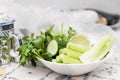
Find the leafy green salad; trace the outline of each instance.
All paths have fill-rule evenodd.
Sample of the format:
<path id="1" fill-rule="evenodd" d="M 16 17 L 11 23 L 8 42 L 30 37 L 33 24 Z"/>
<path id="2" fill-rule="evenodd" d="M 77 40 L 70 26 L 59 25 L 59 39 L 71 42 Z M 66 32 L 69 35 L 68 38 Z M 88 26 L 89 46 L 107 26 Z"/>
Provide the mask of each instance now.
<path id="1" fill-rule="evenodd" d="M 31 36 L 24 36 L 23 38 L 23 42 L 24 42 L 17 50 L 20 54 L 20 65 L 26 65 L 26 63 L 30 63 L 34 66 L 36 66 L 36 63 L 39 57 L 40 58 L 49 61 L 57 63 L 68 64 L 79 64 L 90 63 L 96 61 L 102 60 L 109 52 L 114 42 L 112 37 L 108 35 L 106 35 L 99 39 L 96 43 L 91 45 L 90 42 L 86 36 L 84 35 L 77 34 L 77 32 L 71 27 L 69 27 L 68 31 L 64 32 L 62 26 L 61 30 L 56 33 L 55 34 L 53 30 L 54 26 L 55 25 L 51 25 L 45 32 L 39 32 L 41 33 L 37 36 L 33 36 L 35 35 L 32 33 Z"/>

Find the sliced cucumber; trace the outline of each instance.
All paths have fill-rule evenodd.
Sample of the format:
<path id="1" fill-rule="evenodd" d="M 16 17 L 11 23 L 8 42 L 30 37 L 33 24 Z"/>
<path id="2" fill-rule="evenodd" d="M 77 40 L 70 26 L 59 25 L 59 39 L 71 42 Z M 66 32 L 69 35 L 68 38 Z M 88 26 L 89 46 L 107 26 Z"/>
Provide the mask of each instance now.
<path id="1" fill-rule="evenodd" d="M 62 60 L 63 63 L 68 64 L 81 64 L 81 61 L 78 59 L 73 58 L 65 55 L 63 54 L 61 54 L 59 55 Z"/>
<path id="2" fill-rule="evenodd" d="M 82 53 L 69 49 L 65 48 L 60 50 L 60 54 L 64 54 L 70 57 L 74 58 L 79 59 L 79 57 Z"/>
<path id="3" fill-rule="evenodd" d="M 113 42 L 114 42 L 112 37 L 107 35 L 107 36 L 102 37 L 91 49 L 91 50 L 88 51 L 83 54 L 79 57 L 82 62 L 84 63 L 88 63 L 101 60 L 110 50 L 113 44 Z"/>
<path id="4" fill-rule="evenodd" d="M 47 52 L 52 54 L 53 56 L 57 53 L 58 49 L 58 44 L 56 40 L 52 40 L 48 45 L 47 48 Z"/>
<path id="5" fill-rule="evenodd" d="M 62 60 L 60 56 L 57 56 L 56 59 L 57 64 L 58 63 L 62 63 Z"/>
<path id="6" fill-rule="evenodd" d="M 89 50 L 91 48 L 89 46 L 85 46 L 77 44 L 70 42 L 67 44 L 67 48 L 70 49 L 77 51 L 81 53 L 82 53 Z"/>
<path id="7" fill-rule="evenodd" d="M 56 63 L 57 62 L 56 59 L 52 59 L 52 62 Z"/>

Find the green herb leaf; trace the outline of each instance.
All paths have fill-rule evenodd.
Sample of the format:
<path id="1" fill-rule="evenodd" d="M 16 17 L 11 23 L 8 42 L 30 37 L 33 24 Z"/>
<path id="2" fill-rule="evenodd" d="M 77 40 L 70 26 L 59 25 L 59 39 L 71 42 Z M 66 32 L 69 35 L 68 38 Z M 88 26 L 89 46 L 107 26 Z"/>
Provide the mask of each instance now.
<path id="1" fill-rule="evenodd" d="M 52 60 L 52 56 L 54 56 L 50 53 L 43 53 L 42 56 L 43 56 L 45 60 L 50 61 Z"/>

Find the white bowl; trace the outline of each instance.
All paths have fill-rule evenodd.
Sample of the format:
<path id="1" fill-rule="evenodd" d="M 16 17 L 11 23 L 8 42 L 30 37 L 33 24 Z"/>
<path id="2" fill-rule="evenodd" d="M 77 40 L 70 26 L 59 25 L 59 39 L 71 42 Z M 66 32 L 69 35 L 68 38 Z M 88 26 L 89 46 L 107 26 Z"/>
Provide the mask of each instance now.
<path id="1" fill-rule="evenodd" d="M 103 64 L 102 63 L 108 59 L 109 59 L 113 52 L 113 50 L 110 51 L 110 52 L 103 60 L 96 62 L 84 64 L 66 64 L 56 63 L 48 61 L 38 58 L 40 62 L 50 69 L 58 73 L 68 75 L 81 75 L 89 72 L 95 69 L 99 66 Z M 87 36 L 90 40 L 92 44 L 96 42 L 101 36 L 106 35 L 108 34 L 113 36 L 114 38 L 114 31 L 110 28 L 107 26 L 106 26 L 99 24 L 88 24 L 90 25 L 86 24 L 88 25 L 83 24 L 79 24 L 80 27 L 77 26 L 79 25 L 74 24 L 76 25 L 71 25 L 76 27 L 72 27 L 79 33 L 77 34 L 83 34 Z"/>
<path id="2" fill-rule="evenodd" d="M 101 64 L 112 56 L 113 51 L 111 49 L 111 51 L 103 60 L 96 62 L 89 63 L 85 64 L 68 64 L 56 63 L 48 61 L 38 58 L 39 61 L 40 59 L 40 62 L 50 69 L 58 73 L 66 75 L 81 75 L 92 71 L 98 67 L 98 66 L 103 65 Z"/>

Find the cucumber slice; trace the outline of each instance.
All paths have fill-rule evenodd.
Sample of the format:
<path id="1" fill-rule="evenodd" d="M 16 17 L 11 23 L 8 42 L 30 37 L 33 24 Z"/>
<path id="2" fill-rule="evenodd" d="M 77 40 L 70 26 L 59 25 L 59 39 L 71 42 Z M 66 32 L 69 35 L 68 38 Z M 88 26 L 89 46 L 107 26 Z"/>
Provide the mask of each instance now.
<path id="1" fill-rule="evenodd" d="M 82 62 L 84 63 L 88 63 L 101 60 L 110 50 L 113 44 L 113 42 L 114 42 L 112 37 L 107 35 L 107 36 L 102 37 L 91 49 L 91 50 L 88 51 L 83 54 L 79 57 Z"/>
<path id="2" fill-rule="evenodd" d="M 52 59 L 52 62 L 56 63 L 57 62 L 56 59 Z"/>
<path id="3" fill-rule="evenodd" d="M 57 56 L 56 59 L 57 64 L 58 63 L 62 63 L 62 60 L 60 56 Z"/>
<path id="4" fill-rule="evenodd" d="M 63 63 L 68 64 L 81 64 L 81 61 L 78 59 L 73 58 L 65 55 L 63 54 L 61 54 L 59 55 L 62 60 Z"/>
<path id="5" fill-rule="evenodd" d="M 79 59 L 79 57 L 81 54 L 82 53 L 69 49 L 65 48 L 60 50 L 60 54 L 64 54 L 70 57 L 74 58 Z"/>
<path id="6" fill-rule="evenodd" d="M 70 49 L 74 50 L 78 52 L 82 53 L 89 50 L 91 48 L 89 46 L 85 46 L 77 44 L 75 44 L 71 42 L 70 41 L 67 45 L 67 48 Z"/>
<path id="7" fill-rule="evenodd" d="M 47 52 L 52 54 L 53 56 L 57 53 L 58 49 L 58 44 L 56 40 L 52 40 L 48 45 L 47 48 Z"/>

